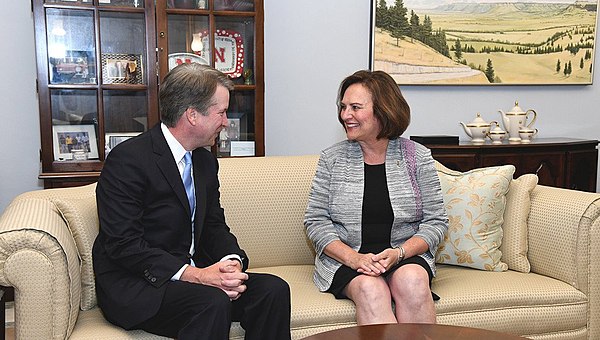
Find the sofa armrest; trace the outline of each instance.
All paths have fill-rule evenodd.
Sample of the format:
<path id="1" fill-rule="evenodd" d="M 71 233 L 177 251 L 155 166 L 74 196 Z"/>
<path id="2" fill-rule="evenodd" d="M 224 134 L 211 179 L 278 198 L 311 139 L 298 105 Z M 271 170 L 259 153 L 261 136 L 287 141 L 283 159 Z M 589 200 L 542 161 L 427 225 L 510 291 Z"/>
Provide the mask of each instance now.
<path id="1" fill-rule="evenodd" d="M 11 286 L 15 288 L 15 334 L 17 338 L 28 339 L 65 339 L 71 333 L 79 312 L 81 289 L 80 262 L 74 240 L 66 224 L 52 202 L 45 198 L 18 197 L 6 209 L 0 220 L 0 285 Z"/>
<path id="2" fill-rule="evenodd" d="M 531 207 L 528 223 L 528 257 L 531 264 L 531 271 L 566 282 L 581 291 L 589 297 L 589 305 L 588 321 L 590 332 L 589 339 L 600 339 L 600 260 L 598 256 L 600 249 L 600 194 L 537 185 L 531 195 Z"/>

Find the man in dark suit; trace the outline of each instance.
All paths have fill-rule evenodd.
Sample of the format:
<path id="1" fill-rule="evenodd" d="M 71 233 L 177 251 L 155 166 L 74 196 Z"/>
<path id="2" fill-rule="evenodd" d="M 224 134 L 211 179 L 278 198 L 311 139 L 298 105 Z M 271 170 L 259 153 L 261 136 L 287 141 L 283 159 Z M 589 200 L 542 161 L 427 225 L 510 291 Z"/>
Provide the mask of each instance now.
<path id="1" fill-rule="evenodd" d="M 180 339 L 228 339 L 231 320 L 239 321 L 246 332 L 246 339 L 290 339 L 290 292 L 286 282 L 273 275 L 246 273 L 249 260 L 228 227 L 219 200 L 218 161 L 205 147 L 212 145 L 220 131 L 228 125 L 226 113 L 233 84 L 224 74 L 208 66 L 196 64 L 184 64 L 173 69 L 164 79 L 159 92 L 161 123 L 150 130 L 115 147 L 107 158 L 96 189 L 100 231 L 93 248 L 93 255 L 98 303 L 108 321 L 127 329 L 142 329 L 152 333 Z M 191 169 L 185 165 L 186 153 L 192 152 Z M 184 183 L 187 172 L 188 193 Z"/>

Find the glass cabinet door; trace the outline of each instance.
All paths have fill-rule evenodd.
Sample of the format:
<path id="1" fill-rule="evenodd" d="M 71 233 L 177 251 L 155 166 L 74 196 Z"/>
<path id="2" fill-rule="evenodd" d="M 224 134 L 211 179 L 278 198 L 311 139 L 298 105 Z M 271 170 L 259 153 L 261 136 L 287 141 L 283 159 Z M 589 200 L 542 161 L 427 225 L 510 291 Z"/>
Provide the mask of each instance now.
<path id="1" fill-rule="evenodd" d="M 104 146 L 106 155 L 117 145 L 121 142 L 145 131 L 149 128 L 148 115 L 148 98 L 145 86 L 148 82 L 148 63 L 145 57 L 147 53 L 145 28 L 146 24 L 143 12 L 137 13 L 106 11 L 99 11 L 102 78 L 103 89 L 101 93 L 103 108 Z M 136 7 L 137 1 L 113 1 L 112 5 Z"/>
<path id="2" fill-rule="evenodd" d="M 79 10 L 48 8 L 46 12 L 46 19 L 48 28 L 46 37 L 48 43 L 49 83 L 54 84 L 96 84 L 96 64 L 95 59 L 96 53 L 94 29 L 94 19 L 93 12 L 88 10 Z"/>
<path id="3" fill-rule="evenodd" d="M 221 131 L 212 150 L 220 157 L 264 155 L 263 134 L 262 68 L 257 70 L 256 65 L 256 57 L 257 32 L 256 22 L 258 14 L 254 0 L 157 0 L 157 12 L 164 8 L 164 13 L 158 13 L 157 17 L 160 75 L 162 79 L 168 71 L 180 64 L 195 62 L 212 66 L 224 73 L 234 82 L 235 88 L 231 95 L 228 113 L 228 126 Z"/>
<path id="4" fill-rule="evenodd" d="M 144 131 L 153 123 L 158 122 L 156 96 L 148 90 L 153 86 L 156 90 L 157 83 L 155 47 L 154 0 L 33 0 L 35 21 L 37 58 L 38 62 L 38 85 L 42 142 L 42 178 L 47 175 L 58 176 L 72 176 L 73 172 L 99 171 L 107 154 L 118 142 Z M 150 76 L 150 70 L 154 71 L 154 77 Z"/>

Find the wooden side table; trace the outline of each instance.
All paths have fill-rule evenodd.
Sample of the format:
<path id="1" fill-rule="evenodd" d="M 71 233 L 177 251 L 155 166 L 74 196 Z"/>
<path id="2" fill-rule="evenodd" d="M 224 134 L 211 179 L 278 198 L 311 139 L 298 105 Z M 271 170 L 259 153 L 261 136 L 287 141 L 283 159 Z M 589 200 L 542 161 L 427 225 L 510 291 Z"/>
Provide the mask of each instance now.
<path id="1" fill-rule="evenodd" d="M 423 144 L 431 150 L 433 157 L 448 168 L 464 172 L 475 168 L 509 164 L 516 165 L 515 178 L 525 173 L 536 173 L 539 178 L 539 184 L 592 192 L 596 192 L 598 164 L 598 140 L 589 140 L 565 138 L 540 138 L 528 143 L 511 144 L 506 142 L 498 145 L 492 144 L 489 141 L 483 144 L 476 144 L 466 141 L 462 141 L 457 144 Z"/>

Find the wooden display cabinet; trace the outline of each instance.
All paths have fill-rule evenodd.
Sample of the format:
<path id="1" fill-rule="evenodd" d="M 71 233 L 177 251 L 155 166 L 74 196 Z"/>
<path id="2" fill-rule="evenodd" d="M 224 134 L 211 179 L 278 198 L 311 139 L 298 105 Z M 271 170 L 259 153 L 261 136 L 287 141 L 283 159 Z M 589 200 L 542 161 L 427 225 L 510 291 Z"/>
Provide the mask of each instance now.
<path id="1" fill-rule="evenodd" d="M 41 177 L 46 188 L 82 185 L 96 181 L 102 169 L 104 160 L 112 148 L 122 141 L 148 130 L 160 121 L 158 109 L 158 92 L 161 81 L 170 69 L 181 63 L 198 62 L 211 65 L 230 76 L 236 86 L 231 98 L 228 114 L 230 126 L 221 133 L 212 149 L 217 157 L 264 156 L 263 1 L 258 0 L 32 0 L 35 31 L 41 142 Z"/>
<path id="2" fill-rule="evenodd" d="M 425 144 L 431 151 L 434 158 L 448 168 L 464 172 L 475 168 L 511 164 L 516 167 L 514 178 L 527 173 L 536 173 L 539 178 L 539 184 L 592 192 L 596 191 L 598 160 L 597 140 L 584 140 L 564 138 L 554 138 L 550 139 L 535 139 L 530 143 L 525 143 L 493 145 L 489 143 L 481 144 L 474 144 L 470 142 L 462 142 L 453 145 Z"/>

